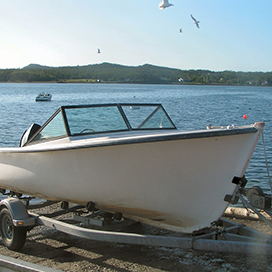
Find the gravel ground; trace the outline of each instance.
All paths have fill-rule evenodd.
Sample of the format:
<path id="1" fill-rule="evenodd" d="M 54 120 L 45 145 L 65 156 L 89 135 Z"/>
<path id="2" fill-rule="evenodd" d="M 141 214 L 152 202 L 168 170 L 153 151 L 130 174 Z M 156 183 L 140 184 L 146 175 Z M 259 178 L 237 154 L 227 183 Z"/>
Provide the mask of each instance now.
<path id="1" fill-rule="evenodd" d="M 131 271 L 239 271 L 272 271 L 272 257 L 267 255 L 253 254 L 221 253 L 160 247 L 132 245 L 128 245 L 115 243 L 100 242 L 74 237 L 43 226 L 39 226 L 30 231 L 27 236 L 27 240 L 25 246 L 18 252 L 12 251 L 3 246 L 2 241 L 0 241 L 0 254 L 10 257 L 48 267 L 64 271 L 116 271 L 120 272 Z M 270 235 L 272 235 L 272 229 L 264 223 L 259 221 L 232 218 L 231 220 Z M 137 224 L 130 227 L 125 231 L 131 231 L 141 233 L 168 235 L 169 232 L 141 224 Z M 41 213 L 56 210 L 58 203 L 51 206 L 40 210 Z"/>

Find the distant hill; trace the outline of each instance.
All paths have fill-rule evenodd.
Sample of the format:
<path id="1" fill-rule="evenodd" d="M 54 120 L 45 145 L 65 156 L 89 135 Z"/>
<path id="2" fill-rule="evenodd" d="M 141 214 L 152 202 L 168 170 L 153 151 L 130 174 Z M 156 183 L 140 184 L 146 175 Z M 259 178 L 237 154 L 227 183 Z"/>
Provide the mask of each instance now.
<path id="1" fill-rule="evenodd" d="M 52 69 L 53 67 L 38 65 L 40 64 L 30 64 L 27 66 L 22 68 L 22 70 L 28 70 L 43 69 Z"/>
<path id="2" fill-rule="evenodd" d="M 74 66 L 54 67 L 44 66 L 37 64 L 31 64 L 21 69 L 0 69 L 0 82 L 47 82 L 70 83 L 123 83 L 146 84 L 179 84 L 220 85 L 241 85 L 264 86 L 272 86 L 272 72 L 247 72 L 221 71 L 217 72 L 208 70 L 183 70 L 146 64 L 138 66 L 126 66 L 118 64 L 106 63 L 92 64 L 81 66 Z"/>

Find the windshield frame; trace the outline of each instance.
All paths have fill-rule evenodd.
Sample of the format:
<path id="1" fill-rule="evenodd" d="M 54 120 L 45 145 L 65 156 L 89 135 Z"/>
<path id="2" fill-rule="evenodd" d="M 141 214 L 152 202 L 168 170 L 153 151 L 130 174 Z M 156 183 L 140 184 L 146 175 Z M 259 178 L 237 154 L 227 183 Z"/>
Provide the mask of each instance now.
<path id="1" fill-rule="evenodd" d="M 73 105 L 61 106 L 37 131 L 26 143 L 24 146 L 31 144 L 35 144 L 39 142 L 50 141 L 54 139 L 61 139 L 61 138 L 78 136 L 98 134 L 115 132 L 130 131 L 155 130 L 176 130 L 176 127 L 167 113 L 161 104 L 147 103 L 110 103 L 108 104 L 95 104 L 77 105 Z M 69 115 L 67 115 L 67 112 L 72 109 L 97 108 L 101 108 L 104 107 L 114 107 L 118 109 L 118 113 L 120 118 L 124 123 L 124 129 L 117 129 L 93 132 L 79 133 L 71 133 L 71 120 L 69 120 Z M 66 133 L 65 135 L 55 136 L 43 139 L 39 139 L 36 135 L 40 135 L 45 128 L 51 123 L 58 114 L 61 114 Z M 132 126 L 124 110 L 128 106 L 131 110 L 135 109 L 139 109 L 142 107 L 152 107 L 155 109 L 146 117 L 145 117 L 138 127 Z M 169 127 L 143 127 L 160 109 L 164 117 L 165 117 Z"/>

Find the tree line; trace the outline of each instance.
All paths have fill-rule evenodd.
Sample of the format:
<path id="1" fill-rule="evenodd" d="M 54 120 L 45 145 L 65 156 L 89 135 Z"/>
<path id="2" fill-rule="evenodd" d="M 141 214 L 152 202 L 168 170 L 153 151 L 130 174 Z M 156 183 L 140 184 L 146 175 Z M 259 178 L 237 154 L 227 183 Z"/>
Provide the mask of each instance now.
<path id="1" fill-rule="evenodd" d="M 156 66 L 147 64 L 140 66 L 125 66 L 117 64 L 104 63 L 82 66 L 54 67 L 43 66 L 36 64 L 31 64 L 21 69 L 0 69 L 0 82 L 51 82 L 68 83 L 72 82 L 79 83 L 127 83 L 150 84 L 189 84 L 210 85 L 214 84 L 221 85 L 242 85 L 265 86 L 272 86 L 272 72 L 246 72 L 224 71 L 217 72 L 208 70 L 183 70 Z"/>

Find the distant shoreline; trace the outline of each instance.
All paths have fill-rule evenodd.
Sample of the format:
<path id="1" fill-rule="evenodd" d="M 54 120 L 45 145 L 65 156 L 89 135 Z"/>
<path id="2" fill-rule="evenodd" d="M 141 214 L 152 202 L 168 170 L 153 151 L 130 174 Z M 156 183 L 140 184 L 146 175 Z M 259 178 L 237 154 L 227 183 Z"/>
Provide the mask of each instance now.
<path id="1" fill-rule="evenodd" d="M 76 83 L 99 84 L 104 83 L 115 84 L 153 84 L 176 85 L 205 85 L 228 86 L 272 86 L 272 72 L 246 72 L 224 71 L 215 72 L 208 70 L 182 70 L 145 64 L 141 66 L 125 66 L 117 64 L 105 63 L 91 65 L 68 67 L 53 67 L 43 66 L 36 64 L 31 64 L 21 69 L 0 69 L 0 83 Z"/>
<path id="2" fill-rule="evenodd" d="M 132 85 L 162 85 L 181 86 L 223 86 L 228 87 L 226 86 L 245 87 L 272 87 L 272 85 L 244 85 L 232 84 L 234 85 L 226 84 L 205 84 L 185 83 L 181 83 L 183 84 L 177 83 L 138 83 L 110 82 L 96 83 L 98 82 L 69 82 L 45 81 L 36 81 L 28 82 L 24 81 L 20 82 L 12 82 L 8 81 L 10 82 L 0 82 L 0 84 L 76 84 L 81 84 L 100 85 L 107 84 L 107 85 L 111 84 Z"/>

